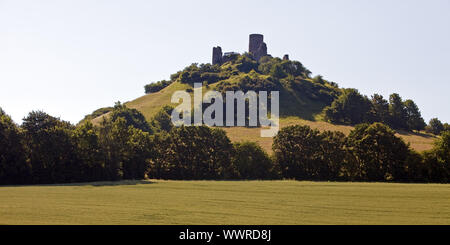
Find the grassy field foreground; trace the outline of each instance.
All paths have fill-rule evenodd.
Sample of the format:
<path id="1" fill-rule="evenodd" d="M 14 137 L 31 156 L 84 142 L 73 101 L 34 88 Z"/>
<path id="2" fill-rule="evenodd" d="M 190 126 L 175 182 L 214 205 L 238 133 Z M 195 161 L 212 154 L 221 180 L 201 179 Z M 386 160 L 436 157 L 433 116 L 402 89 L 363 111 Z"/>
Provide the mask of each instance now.
<path id="1" fill-rule="evenodd" d="M 211 181 L 127 181 L 115 183 L 97 183 L 62 185 L 0 187 L 0 224 L 152 224 L 156 225 L 185 224 L 445 224 L 450 225 L 450 185 L 428 184 L 347 183 L 277 181 L 226 182 Z"/>

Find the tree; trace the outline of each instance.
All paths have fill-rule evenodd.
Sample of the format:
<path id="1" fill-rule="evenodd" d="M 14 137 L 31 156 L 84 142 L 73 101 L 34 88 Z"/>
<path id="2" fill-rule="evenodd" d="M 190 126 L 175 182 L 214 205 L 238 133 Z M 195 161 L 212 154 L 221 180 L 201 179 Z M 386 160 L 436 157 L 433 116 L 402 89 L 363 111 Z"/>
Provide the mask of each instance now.
<path id="1" fill-rule="evenodd" d="M 423 153 L 424 162 L 426 166 L 425 176 L 427 181 L 431 182 L 450 183 L 450 131 L 444 131 L 439 139 L 435 141 L 434 147 L 430 150 Z"/>
<path id="2" fill-rule="evenodd" d="M 389 99 L 390 103 L 389 109 L 391 117 L 391 121 L 389 125 L 396 129 L 408 129 L 408 127 L 407 123 L 408 117 L 406 109 L 401 97 L 396 93 L 392 94 L 391 94 Z"/>
<path id="3" fill-rule="evenodd" d="M 444 123 L 444 131 L 450 131 L 450 125 L 448 123 Z"/>
<path id="4" fill-rule="evenodd" d="M 148 123 L 142 113 L 135 109 L 131 109 L 127 107 L 119 102 L 117 102 L 114 107 L 114 108 L 111 113 L 111 120 L 114 121 L 119 117 L 124 119 L 126 124 L 126 126 L 132 126 L 136 128 L 140 129 L 146 132 L 151 132 L 151 129 Z"/>
<path id="5" fill-rule="evenodd" d="M 153 148 L 154 148 L 152 139 L 149 133 L 133 127 L 128 127 L 129 137 L 126 148 L 128 157 L 125 160 L 123 164 L 123 179 L 143 179 L 145 178 L 150 166 L 150 160 L 153 154 Z"/>
<path id="6" fill-rule="evenodd" d="M 276 78 L 283 78 L 287 76 L 287 75 L 282 68 L 283 67 L 279 64 L 276 64 L 272 66 L 270 70 L 270 75 Z"/>
<path id="7" fill-rule="evenodd" d="M 162 108 L 162 109 L 158 111 L 151 121 L 151 125 L 154 129 L 156 131 L 164 131 L 168 132 L 172 129 L 174 125 L 172 124 L 171 115 L 174 108 L 171 106 L 167 105 Z"/>
<path id="8" fill-rule="evenodd" d="M 158 92 L 166 87 L 172 83 L 172 81 L 169 81 L 163 80 L 155 83 L 151 83 L 144 86 L 145 92 L 146 94 Z"/>
<path id="9" fill-rule="evenodd" d="M 232 161 L 235 168 L 240 179 L 270 179 L 276 177 L 275 169 L 273 163 L 268 155 L 257 143 L 253 142 L 242 142 L 234 144 L 234 151 Z"/>
<path id="10" fill-rule="evenodd" d="M 79 179 L 82 181 L 93 181 L 108 180 L 107 175 L 105 169 L 104 155 L 101 147 L 99 141 L 99 137 L 96 129 L 92 123 L 88 121 L 86 121 L 75 129 L 73 133 L 73 139 L 75 143 L 77 159 L 80 163 L 80 171 L 79 171 L 81 175 Z"/>
<path id="11" fill-rule="evenodd" d="M 442 126 L 444 127 L 444 131 L 450 131 L 450 125 L 447 123 L 446 123 Z"/>
<path id="12" fill-rule="evenodd" d="M 404 166 L 405 172 L 403 178 L 397 178 L 397 181 L 410 182 L 424 182 L 429 181 L 428 174 L 427 175 L 428 167 L 426 163 L 425 165 L 423 154 L 417 152 L 413 150 L 410 150 L 409 154 Z"/>
<path id="13" fill-rule="evenodd" d="M 232 145 L 225 132 L 220 129 L 212 129 L 206 126 L 194 127 L 182 127 L 178 128 L 173 128 L 167 136 L 164 132 L 161 136 L 156 136 L 154 144 L 155 148 L 155 154 L 152 160 L 151 170 L 150 174 L 153 178 L 190 180 L 195 179 L 228 179 L 236 176 L 230 160 L 233 149 Z"/>
<path id="14" fill-rule="evenodd" d="M 388 124 L 390 121 L 389 106 L 389 102 L 383 98 L 383 96 L 378 94 L 374 94 L 371 98 L 372 107 L 371 112 L 374 118 L 374 121 L 383 123 Z"/>
<path id="15" fill-rule="evenodd" d="M 152 157 L 150 160 L 149 172 L 148 173 L 149 178 L 160 179 L 169 179 L 173 178 L 173 174 L 175 167 L 174 162 L 170 159 L 168 159 L 168 156 L 174 156 L 175 152 L 173 152 L 172 147 L 173 147 L 172 143 L 172 139 L 168 132 L 163 131 L 154 135 L 152 139 L 154 146 L 152 150 Z"/>
<path id="16" fill-rule="evenodd" d="M 376 123 L 372 124 L 361 124 L 356 126 L 350 133 L 347 144 L 350 151 L 352 152 L 354 159 L 359 167 L 358 174 L 361 179 L 371 181 L 387 181 L 401 179 L 405 177 L 405 165 L 410 152 L 409 146 L 400 138 L 395 136 L 395 132 L 381 123 Z"/>
<path id="17" fill-rule="evenodd" d="M 437 118 L 432 118 L 429 122 L 428 126 L 426 127 L 426 131 L 433 134 L 438 135 L 444 130 L 444 126 L 441 121 Z"/>
<path id="18" fill-rule="evenodd" d="M 273 148 L 277 164 L 279 165 L 282 176 L 286 178 L 293 178 L 301 180 L 307 179 L 312 180 L 325 180 L 336 179 L 339 177 L 343 159 L 345 155 L 343 148 L 345 141 L 345 137 L 342 133 L 325 132 L 321 134 L 318 130 L 314 130 L 307 126 L 296 125 L 283 128 L 274 139 Z"/>
<path id="19" fill-rule="evenodd" d="M 362 95 L 355 89 L 345 89 L 341 95 L 337 99 L 332 102 L 331 106 L 324 108 L 325 115 L 325 119 L 333 123 L 352 124 L 356 124 L 364 122 L 370 121 L 370 114 L 371 104 L 368 98 Z"/>
<path id="20" fill-rule="evenodd" d="M 418 107 L 412 100 L 406 100 L 405 102 L 404 100 L 404 105 L 406 112 L 406 116 L 407 120 L 406 123 L 409 130 L 415 130 L 419 131 L 425 129 L 426 124 L 423 118 L 422 117 Z"/>
<path id="21" fill-rule="evenodd" d="M 319 179 L 324 180 L 338 180 L 344 178 L 350 177 L 343 175 L 343 172 L 348 172 L 349 168 L 346 159 L 348 157 L 348 153 L 345 147 L 347 138 L 343 133 L 336 131 L 325 131 L 321 133 L 321 141 L 320 150 L 322 154 L 322 159 L 319 171 Z"/>
<path id="22" fill-rule="evenodd" d="M 282 128 L 274 139 L 272 148 L 275 154 L 276 160 L 279 166 L 283 177 L 288 178 L 292 178 L 300 180 L 311 179 L 313 177 L 317 177 L 317 167 L 320 156 L 319 156 L 321 140 L 319 130 L 313 130 L 308 126 L 304 126 L 296 125 Z"/>
<path id="23" fill-rule="evenodd" d="M 127 124 L 124 118 L 120 117 L 113 121 L 104 119 L 101 123 L 99 131 L 99 143 L 104 156 L 106 179 L 115 181 L 122 179 L 124 174 L 123 171 L 123 167 L 124 163 L 127 159 L 127 143 L 129 139 L 129 133 Z"/>
<path id="24" fill-rule="evenodd" d="M 23 121 L 22 127 L 24 131 L 26 146 L 32 169 L 33 178 L 35 183 L 57 183 L 74 182 L 79 180 L 80 172 L 79 162 L 76 159 L 76 155 L 75 146 L 71 136 L 74 126 L 69 123 L 49 115 L 41 111 L 31 111 Z"/>
<path id="25" fill-rule="evenodd" d="M 19 129 L 9 116 L 5 114 L 3 110 L 0 107 L 0 184 L 24 184 L 30 182 L 31 173 L 31 169 L 30 165 L 26 163 L 25 152 L 23 145 L 23 136 Z"/>
<path id="26" fill-rule="evenodd" d="M 449 170 L 450 164 L 450 131 L 446 131 L 442 132 L 441 137 L 435 142 L 435 146 L 434 148 L 436 152 L 438 158 L 440 162 L 442 162 L 446 164 L 448 170 Z"/>

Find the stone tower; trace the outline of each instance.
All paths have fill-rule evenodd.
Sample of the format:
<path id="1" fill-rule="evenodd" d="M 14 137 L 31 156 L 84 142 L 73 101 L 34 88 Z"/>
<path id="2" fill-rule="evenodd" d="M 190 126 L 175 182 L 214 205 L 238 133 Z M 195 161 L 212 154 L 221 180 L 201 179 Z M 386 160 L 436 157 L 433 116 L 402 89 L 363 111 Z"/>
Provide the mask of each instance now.
<path id="1" fill-rule="evenodd" d="M 213 65 L 217 64 L 221 64 L 222 62 L 222 56 L 223 58 L 222 50 L 220 46 L 216 47 L 213 47 L 212 63 Z"/>
<path id="2" fill-rule="evenodd" d="M 260 34 L 251 34 L 249 40 L 249 53 L 252 54 L 255 59 L 258 60 L 262 57 L 267 55 L 267 46 L 264 42 L 264 36 Z"/>

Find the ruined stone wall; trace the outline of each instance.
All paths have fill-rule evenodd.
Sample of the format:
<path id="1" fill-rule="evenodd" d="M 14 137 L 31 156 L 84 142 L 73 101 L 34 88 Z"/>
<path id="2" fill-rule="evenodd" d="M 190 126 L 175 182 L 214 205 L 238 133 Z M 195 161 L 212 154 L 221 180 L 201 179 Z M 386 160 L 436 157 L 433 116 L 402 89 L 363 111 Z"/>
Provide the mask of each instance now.
<path id="1" fill-rule="evenodd" d="M 260 34 L 251 34 L 249 38 L 249 53 L 252 54 L 255 59 L 258 60 L 262 57 L 267 55 L 267 46 L 264 42 L 264 36 Z"/>
<path id="2" fill-rule="evenodd" d="M 254 53 L 258 52 L 259 47 L 262 45 L 264 37 L 260 34 L 251 34 L 249 40 L 249 53 Z"/>
<path id="3" fill-rule="evenodd" d="M 220 46 L 216 47 L 213 47 L 213 51 L 212 62 L 213 65 L 217 64 L 221 64 L 222 62 L 222 56 L 223 58 L 222 50 Z"/>
<path id="4" fill-rule="evenodd" d="M 264 36 L 261 34 L 251 34 L 249 37 L 249 53 L 255 60 L 259 61 L 262 57 L 267 56 L 268 56 L 266 43 L 264 43 Z M 225 62 L 232 60 L 236 57 L 236 54 L 232 52 L 227 53 L 223 54 L 220 46 L 216 46 L 218 47 L 213 47 L 212 64 L 214 65 L 218 64 L 222 64 Z"/>

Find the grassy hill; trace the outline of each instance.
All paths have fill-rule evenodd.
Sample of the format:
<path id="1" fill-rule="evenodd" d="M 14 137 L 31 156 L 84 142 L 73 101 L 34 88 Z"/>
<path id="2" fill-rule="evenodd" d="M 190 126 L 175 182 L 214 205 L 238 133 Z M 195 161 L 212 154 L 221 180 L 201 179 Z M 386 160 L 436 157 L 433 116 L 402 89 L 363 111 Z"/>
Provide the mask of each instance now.
<path id="1" fill-rule="evenodd" d="M 159 92 L 148 94 L 126 103 L 127 107 L 134 108 L 138 110 L 145 116 L 148 121 L 165 105 L 170 104 L 172 94 L 176 91 L 181 90 L 185 90 L 191 86 L 185 84 L 177 83 L 173 83 Z M 99 123 L 103 116 L 105 116 L 108 114 L 103 114 L 93 119 L 93 123 Z"/>
<path id="2" fill-rule="evenodd" d="M 177 225 L 181 224 L 224 225 L 266 225 L 291 224 L 295 225 L 308 224 L 347 224 L 351 225 L 362 224 L 416 225 L 423 224 L 450 225 L 450 207 L 447 202 L 450 192 L 448 185 L 432 184 L 361 183 L 306 182 L 284 181 L 151 181 L 124 181 L 122 182 L 106 182 L 78 184 L 0 187 L 0 224 L 5 225 L 21 224 L 46 225 L 62 224 L 66 225 L 91 224 L 105 225 L 122 224 Z"/>
<path id="3" fill-rule="evenodd" d="M 126 103 L 128 107 L 137 109 L 149 120 L 165 105 L 170 104 L 171 97 L 174 92 L 178 90 L 185 90 L 191 87 L 189 85 L 175 82 L 158 92 L 145 95 L 134 100 Z M 307 125 L 311 127 L 322 131 L 325 130 L 340 131 L 347 135 L 353 128 L 352 126 L 341 125 L 337 125 L 322 121 L 320 121 L 320 110 L 316 110 L 310 109 L 309 112 L 304 112 L 303 114 L 313 115 L 311 120 L 306 120 L 298 116 L 282 116 L 280 120 L 281 127 L 293 125 Z M 236 142 L 248 140 L 259 143 L 267 152 L 271 153 L 273 138 L 260 138 L 260 128 L 232 127 L 222 129 L 224 129 L 232 141 Z M 403 131 L 399 131 L 398 136 L 402 137 L 405 141 L 410 143 L 412 148 L 418 151 L 431 150 L 435 137 L 431 135 L 422 133 L 415 133 Z M 93 122 L 98 123 L 105 114 L 94 119 Z M 322 105 L 314 104 L 319 109 Z M 216 87 L 211 87 L 208 89 L 213 89 Z M 281 109 L 286 108 L 281 105 Z M 282 100 L 286 102 L 290 100 Z M 206 87 L 204 91 L 208 90 Z"/>
<path id="4" fill-rule="evenodd" d="M 328 106 L 342 93 L 342 89 L 338 87 L 336 83 L 328 81 L 319 76 L 311 78 L 310 73 L 300 62 L 267 57 L 257 62 L 251 59 L 248 54 L 237 56 L 232 60 L 218 66 L 212 66 L 208 64 L 194 64 L 172 75 L 171 80 L 158 82 L 158 86 L 171 84 L 157 92 L 148 94 L 126 103 L 127 106 L 138 110 L 149 120 L 164 106 L 170 104 L 171 97 L 174 91 L 190 89 L 194 82 L 203 82 L 203 92 L 214 90 L 222 92 L 232 90 L 241 90 L 245 92 L 249 90 L 258 91 L 262 90 L 267 91 L 275 90 L 280 92 L 280 107 L 281 127 L 299 124 L 307 125 L 320 130 L 327 130 L 340 131 L 347 134 L 352 130 L 352 126 L 337 125 L 325 122 L 323 109 Z M 272 138 L 260 138 L 260 128 L 231 127 L 224 129 L 232 141 L 239 141 L 248 140 L 258 142 L 266 151 L 271 152 Z M 398 131 L 398 135 L 411 144 L 412 148 L 418 151 L 431 149 L 435 137 L 427 134 Z M 98 110 L 92 115 L 86 118 L 94 117 L 93 122 L 98 123 L 105 114 L 98 116 Z"/>

